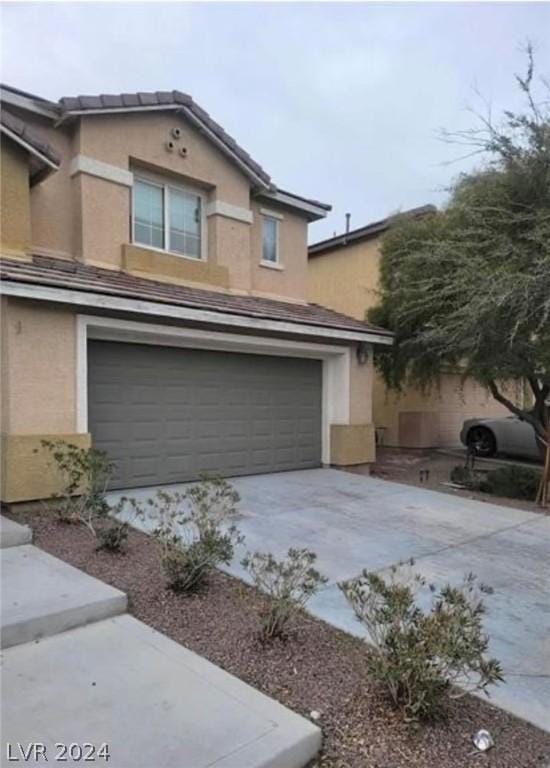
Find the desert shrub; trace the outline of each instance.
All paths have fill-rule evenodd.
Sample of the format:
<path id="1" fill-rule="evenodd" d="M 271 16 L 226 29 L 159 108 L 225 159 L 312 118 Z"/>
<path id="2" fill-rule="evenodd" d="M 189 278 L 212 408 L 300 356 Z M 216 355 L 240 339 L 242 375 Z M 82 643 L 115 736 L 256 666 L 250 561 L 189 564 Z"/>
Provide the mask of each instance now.
<path id="1" fill-rule="evenodd" d="M 480 485 L 480 490 L 495 495 L 505 497 L 534 501 L 536 497 L 539 485 L 541 481 L 541 472 L 534 468 L 515 465 L 506 465 L 498 468 L 487 473 L 486 477 L 482 481 Z"/>
<path id="2" fill-rule="evenodd" d="M 368 657 L 371 674 L 385 689 L 395 706 L 400 707 L 408 719 L 420 719 L 440 715 L 447 697 L 455 698 L 471 690 L 486 690 L 488 686 L 503 679 L 499 662 L 487 657 L 488 637 L 483 633 L 482 622 L 485 608 L 479 593 L 492 591 L 478 583 L 474 575 L 468 574 L 459 586 L 446 585 L 438 590 L 430 584 L 431 604 L 428 610 L 423 610 L 418 603 L 419 594 L 428 584 L 416 573 L 403 580 L 404 565 L 392 568 L 389 578 L 366 570 L 357 578 L 339 585 L 359 620 L 367 630 L 368 639 L 373 647 Z M 454 688 L 455 684 L 461 684 L 461 692 Z"/>
<path id="3" fill-rule="evenodd" d="M 128 538 L 129 524 L 127 521 L 120 521 L 116 519 L 109 519 L 109 522 L 105 521 L 101 526 L 96 529 L 97 544 L 96 549 L 119 553 L 124 550 Z"/>
<path id="4" fill-rule="evenodd" d="M 42 446 L 48 451 L 61 479 L 63 485 L 62 492 L 52 495 L 56 512 L 60 521 L 68 523 L 83 523 L 95 536 L 98 522 L 105 519 L 110 512 L 105 496 L 107 487 L 114 470 L 114 465 L 105 452 L 92 448 L 82 448 L 66 442 L 42 440 Z"/>
<path id="5" fill-rule="evenodd" d="M 260 626 L 259 635 L 262 641 L 268 641 L 277 637 L 287 636 L 289 622 L 298 610 L 302 609 L 312 596 L 328 580 L 314 568 L 316 554 L 305 549 L 289 549 L 287 559 L 277 561 L 271 553 L 248 553 L 241 563 L 251 576 L 255 585 L 267 598 L 260 614 Z"/>
<path id="6" fill-rule="evenodd" d="M 233 556 L 235 546 L 243 540 L 235 524 L 229 521 L 236 512 L 239 496 L 230 484 L 221 478 L 206 477 L 183 493 L 160 491 L 148 503 L 148 515 L 156 521 L 154 536 L 159 546 L 161 563 L 169 587 L 178 592 L 185 592 L 197 589 L 204 583 L 210 571 L 219 564 L 229 564 Z"/>
<path id="7" fill-rule="evenodd" d="M 462 485 L 471 490 L 480 490 L 481 484 L 483 480 L 483 474 L 478 472 L 467 466 L 458 465 L 452 468 L 450 475 L 450 481 L 459 485 Z"/>

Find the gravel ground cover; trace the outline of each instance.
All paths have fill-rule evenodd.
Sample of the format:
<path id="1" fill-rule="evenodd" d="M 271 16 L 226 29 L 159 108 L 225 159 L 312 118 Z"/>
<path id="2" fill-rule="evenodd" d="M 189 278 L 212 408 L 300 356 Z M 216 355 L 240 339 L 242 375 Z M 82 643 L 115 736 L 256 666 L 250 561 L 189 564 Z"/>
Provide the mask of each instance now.
<path id="1" fill-rule="evenodd" d="M 50 512 L 20 512 L 15 519 L 33 527 L 35 545 L 129 594 L 129 611 L 139 619 L 308 718 L 315 711 L 324 735 L 323 751 L 314 764 L 315 768 L 467 768 L 472 765 L 487 768 L 532 768 L 550 765 L 550 736 L 476 698 L 467 696 L 450 704 L 445 719 L 425 726 L 404 722 L 370 680 L 366 667 L 368 650 L 362 642 L 304 613 L 299 616 L 289 640 L 262 646 L 255 638 L 257 612 L 263 603 L 258 591 L 221 572 L 214 573 L 205 589 L 191 596 L 179 596 L 164 587 L 154 541 L 138 531 L 130 531 L 126 554 L 95 552 L 95 541 L 85 528 L 59 523 Z M 496 746 L 483 755 L 475 750 L 470 737 L 481 727 L 490 730 Z"/>

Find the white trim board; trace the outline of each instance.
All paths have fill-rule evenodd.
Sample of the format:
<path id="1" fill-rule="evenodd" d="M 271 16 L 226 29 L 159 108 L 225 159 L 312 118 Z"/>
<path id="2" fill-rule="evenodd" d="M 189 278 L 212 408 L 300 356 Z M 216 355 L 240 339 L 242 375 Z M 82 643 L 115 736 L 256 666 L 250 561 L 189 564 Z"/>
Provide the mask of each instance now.
<path id="1" fill-rule="evenodd" d="M 392 344 L 393 338 L 368 331 L 349 331 L 299 323 L 244 316 L 211 310 L 205 310 L 140 299 L 126 298 L 118 296 L 94 293 L 89 291 L 16 282 L 5 279 L 2 283 L 2 293 L 6 295 L 114 311 L 139 314 L 220 325 L 235 328 L 244 328 L 264 332 L 290 333 L 324 339 L 329 341 Z"/>
<path id="2" fill-rule="evenodd" d="M 77 432 L 85 434 L 88 430 L 88 386 L 87 353 L 88 339 L 180 347 L 242 353 L 318 359 L 322 361 L 322 463 L 330 464 L 330 428 L 332 424 L 348 424 L 350 419 L 350 362 L 351 350 L 347 347 L 267 338 L 168 326 L 87 315 L 78 315 L 76 335 L 76 371 Z"/>

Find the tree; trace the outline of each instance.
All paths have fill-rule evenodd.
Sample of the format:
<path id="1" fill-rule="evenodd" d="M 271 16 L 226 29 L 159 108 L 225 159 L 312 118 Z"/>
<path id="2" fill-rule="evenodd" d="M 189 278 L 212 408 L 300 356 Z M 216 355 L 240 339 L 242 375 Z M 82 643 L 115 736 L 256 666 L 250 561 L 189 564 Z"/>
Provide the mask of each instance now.
<path id="1" fill-rule="evenodd" d="M 506 111 L 498 126 L 490 116 L 478 116 L 482 124 L 477 129 L 446 135 L 447 140 L 465 144 L 484 158 L 480 168 L 459 177 L 450 189 L 450 199 L 444 210 L 421 219 L 398 218 L 382 243 L 380 304 L 368 313 L 369 320 L 395 331 L 395 346 L 377 354 L 376 363 L 389 386 L 398 389 L 406 385 L 430 387 L 437 381 L 442 369 L 451 367 L 487 386 L 495 399 L 533 426 L 541 446 L 547 446 L 546 470 L 538 500 L 547 501 L 550 470 L 550 234 L 550 87 L 545 80 L 535 83 L 532 48 L 527 47 L 528 67 L 525 77 L 515 76 L 527 104 L 521 113 Z M 507 397 L 504 382 L 524 381 L 532 396 L 525 405 L 519 405 Z M 535 92 L 540 87 L 544 97 L 537 99 Z"/>

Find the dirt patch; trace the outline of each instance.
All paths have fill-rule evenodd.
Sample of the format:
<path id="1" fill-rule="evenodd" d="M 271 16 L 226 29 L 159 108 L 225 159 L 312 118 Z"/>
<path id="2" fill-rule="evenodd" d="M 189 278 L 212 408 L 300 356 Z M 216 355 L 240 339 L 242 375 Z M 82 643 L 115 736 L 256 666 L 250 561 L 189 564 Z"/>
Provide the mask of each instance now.
<path id="1" fill-rule="evenodd" d="M 465 456 L 460 451 L 450 454 L 435 451 L 411 450 L 377 447 L 377 462 L 369 467 L 363 466 L 346 468 L 346 470 L 358 474 L 369 474 L 380 479 L 416 486 L 475 500 L 545 514 L 544 510 L 533 502 L 496 496 L 485 493 L 453 488 L 448 485 L 451 471 L 455 466 L 464 466 Z M 491 460 L 476 459 L 476 470 L 491 470 L 510 462 L 506 460 L 490 459 Z M 526 466 L 540 467 L 534 463 Z"/>
<path id="2" fill-rule="evenodd" d="M 95 551 L 95 543 L 88 531 L 80 527 L 60 524 L 48 513 L 27 513 L 18 514 L 17 520 L 31 525 L 34 532 L 34 543 L 56 556 L 126 592 L 129 598 L 129 611 L 138 618 L 306 717 L 315 709 L 321 714 L 318 724 L 323 728 L 324 744 L 322 754 L 314 764 L 318 768 L 462 768 L 470 766 L 497 768 L 533 768 L 547 764 L 550 757 L 550 736 L 470 695 L 450 705 L 446 720 L 424 727 L 407 724 L 388 704 L 369 678 L 366 668 L 368 650 L 364 643 L 306 614 L 300 616 L 290 640 L 263 647 L 255 640 L 256 614 L 262 602 L 256 590 L 225 574 L 215 572 L 204 592 L 191 596 L 177 596 L 164 587 L 154 543 L 149 537 L 136 531 L 130 531 L 127 554 L 117 555 Z M 480 728 L 487 728 L 495 738 L 496 747 L 484 755 L 475 752 L 470 736 Z"/>

